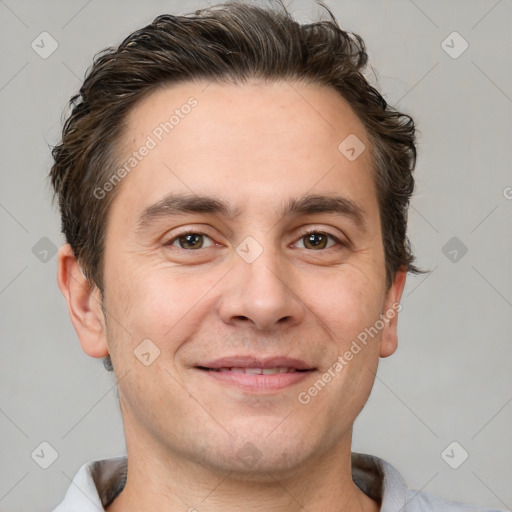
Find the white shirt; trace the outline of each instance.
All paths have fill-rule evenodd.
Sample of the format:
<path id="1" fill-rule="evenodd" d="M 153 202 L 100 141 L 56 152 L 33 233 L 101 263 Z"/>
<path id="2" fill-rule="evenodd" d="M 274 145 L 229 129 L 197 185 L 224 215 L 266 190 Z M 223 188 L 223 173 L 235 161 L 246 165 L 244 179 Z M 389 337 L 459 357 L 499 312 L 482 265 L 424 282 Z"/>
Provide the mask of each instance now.
<path id="1" fill-rule="evenodd" d="M 367 495 L 381 504 L 380 512 L 504 512 L 497 509 L 475 507 L 457 502 L 449 502 L 426 493 L 409 489 L 398 471 L 388 463 L 378 457 L 352 452 L 352 474 L 354 482 Z M 121 456 L 90 462 L 82 466 L 74 478 L 62 502 L 53 512 L 104 512 L 105 508 L 110 505 L 122 490 L 126 482 L 127 468 L 127 456 Z"/>

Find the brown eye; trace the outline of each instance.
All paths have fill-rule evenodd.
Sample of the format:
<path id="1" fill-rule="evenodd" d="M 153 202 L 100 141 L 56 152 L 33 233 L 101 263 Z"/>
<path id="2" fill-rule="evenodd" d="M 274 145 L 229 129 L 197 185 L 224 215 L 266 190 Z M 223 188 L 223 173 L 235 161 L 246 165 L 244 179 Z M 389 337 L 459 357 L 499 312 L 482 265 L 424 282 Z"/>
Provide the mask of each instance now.
<path id="1" fill-rule="evenodd" d="M 314 233 L 306 235 L 304 238 L 303 236 L 305 246 L 306 248 L 317 249 L 324 249 L 327 244 L 327 236 L 323 234 L 319 233 Z"/>
<path id="2" fill-rule="evenodd" d="M 318 250 L 329 248 L 335 245 L 343 245 L 335 237 L 326 233 L 319 232 L 315 231 L 306 234 L 301 237 L 300 241 L 302 241 L 305 249 Z M 333 242 L 328 245 L 330 241 Z"/>
<path id="3" fill-rule="evenodd" d="M 211 246 L 214 244 L 205 245 L 206 239 L 210 240 L 208 236 L 201 233 L 191 232 L 179 235 L 171 240 L 165 245 L 170 245 L 176 247 L 187 250 L 195 250 Z"/>

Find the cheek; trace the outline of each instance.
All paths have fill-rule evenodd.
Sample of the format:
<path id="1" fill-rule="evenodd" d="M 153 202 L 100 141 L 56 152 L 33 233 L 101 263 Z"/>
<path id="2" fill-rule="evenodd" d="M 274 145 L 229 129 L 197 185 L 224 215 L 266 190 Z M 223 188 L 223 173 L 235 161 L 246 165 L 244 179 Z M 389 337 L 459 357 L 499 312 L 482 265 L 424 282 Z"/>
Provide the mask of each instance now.
<path id="1" fill-rule="evenodd" d="M 131 268 L 124 273 L 119 266 L 110 273 L 109 288 L 114 293 L 108 294 L 109 303 L 108 308 L 111 316 L 119 321 L 112 326 L 116 333 L 109 336 L 111 340 L 125 339 L 123 351 L 126 350 L 127 338 L 131 339 L 132 351 L 145 339 L 150 339 L 168 356 L 172 356 L 187 339 L 200 325 L 204 315 L 208 302 L 208 293 L 218 280 L 218 276 L 200 275 L 196 269 L 195 274 L 167 268 Z M 125 280 L 124 275 L 131 276 Z"/>
<path id="2" fill-rule="evenodd" d="M 378 319 L 383 307 L 383 281 L 368 268 L 363 269 L 355 266 L 347 266 L 340 269 L 337 275 L 331 277 L 325 281 L 323 286 L 319 286 L 310 303 L 315 312 L 329 328 L 330 334 L 334 336 L 338 343 L 340 352 L 365 329 L 373 325 Z"/>
<path id="3" fill-rule="evenodd" d="M 364 271 L 360 268 L 352 267 L 340 281 L 338 289 L 332 291 L 326 299 L 333 305 L 330 315 L 330 328 L 336 335 L 337 344 L 336 349 L 337 353 L 340 357 L 337 361 L 335 384 L 331 390 L 337 397 L 332 402 L 339 405 L 340 401 L 347 400 L 354 409 L 359 411 L 370 393 L 378 363 L 379 353 L 380 330 L 375 328 L 376 324 L 379 320 L 384 303 L 383 294 L 383 279 L 368 267 Z"/>
<path id="4" fill-rule="evenodd" d="M 382 312 L 383 302 L 380 298 L 382 294 L 382 285 L 374 275 L 364 273 L 353 267 L 350 271 L 346 268 L 343 278 L 331 279 L 329 288 L 322 291 L 321 299 L 316 299 L 315 312 L 320 318 L 323 324 L 328 327 L 332 342 L 329 358 L 319 377 L 329 381 L 324 387 L 320 382 L 308 390 L 304 390 L 311 399 L 312 406 L 326 415 L 327 423 L 341 429 L 348 428 L 364 405 L 371 391 L 379 359 L 379 344 L 381 333 L 374 328 Z"/>

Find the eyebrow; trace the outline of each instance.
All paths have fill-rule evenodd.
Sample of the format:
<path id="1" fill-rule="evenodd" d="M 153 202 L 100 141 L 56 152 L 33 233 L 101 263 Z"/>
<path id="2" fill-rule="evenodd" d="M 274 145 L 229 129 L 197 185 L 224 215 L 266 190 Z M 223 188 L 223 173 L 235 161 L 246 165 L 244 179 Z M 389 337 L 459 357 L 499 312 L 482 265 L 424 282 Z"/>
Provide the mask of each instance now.
<path id="1" fill-rule="evenodd" d="M 137 221 L 137 231 L 143 230 L 159 219 L 182 214 L 190 213 L 194 214 L 205 213 L 218 215 L 230 219 L 234 218 L 242 214 L 243 210 L 240 206 L 236 207 L 214 197 L 196 194 L 177 194 L 171 193 L 156 203 L 144 209 Z M 297 198 L 291 198 L 286 201 L 280 212 L 283 217 L 323 213 L 337 214 L 349 218 L 361 231 L 366 231 L 366 217 L 361 206 L 347 197 L 339 196 L 308 194 Z"/>

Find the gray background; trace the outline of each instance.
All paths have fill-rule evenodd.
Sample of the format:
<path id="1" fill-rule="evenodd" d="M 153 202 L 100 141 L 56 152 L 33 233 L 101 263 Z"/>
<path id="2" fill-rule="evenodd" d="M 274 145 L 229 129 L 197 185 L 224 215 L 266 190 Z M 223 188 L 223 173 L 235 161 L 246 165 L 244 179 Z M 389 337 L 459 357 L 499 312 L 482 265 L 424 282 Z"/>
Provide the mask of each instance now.
<path id="1" fill-rule="evenodd" d="M 372 396 L 355 426 L 354 450 L 378 455 L 398 467 L 411 487 L 453 499 L 506 509 L 512 508 L 512 339 L 511 221 L 512 217 L 511 131 L 512 95 L 511 58 L 512 1 L 431 1 L 419 0 L 367 1 L 344 0 L 327 2 L 344 27 L 365 37 L 381 88 L 389 102 L 414 115 L 420 132 L 416 190 L 410 214 L 410 236 L 421 267 L 433 269 L 431 274 L 408 278 L 399 325 L 400 345 L 397 354 L 382 361 Z M 78 87 L 96 51 L 119 42 L 129 33 L 164 12 L 179 14 L 207 6 L 207 2 L 69 0 L 65 2 L 0 0 L 1 73 L 0 88 L 2 168 L 0 194 L 1 261 L 0 270 L 1 345 L 0 432 L 0 511 L 48 511 L 61 500 L 74 474 L 84 462 L 124 453 L 124 441 L 113 376 L 105 371 L 101 362 L 82 353 L 56 282 L 56 258 L 51 249 L 63 243 L 46 176 L 51 164 L 48 145 L 57 143 L 66 102 Z M 57 460 L 45 471 L 30 456 L 44 440 L 58 452 Z M 30 45 L 45 30 L 59 43 L 56 51 L 44 60 Z M 321 12 L 311 1 L 295 1 L 288 6 L 302 22 Z M 453 440 L 458 443 L 449 460 L 456 465 L 466 449 L 470 458 L 453 470 L 440 455 Z M 441 43 L 456 30 L 470 46 L 456 59 L 464 41 L 452 37 Z"/>

